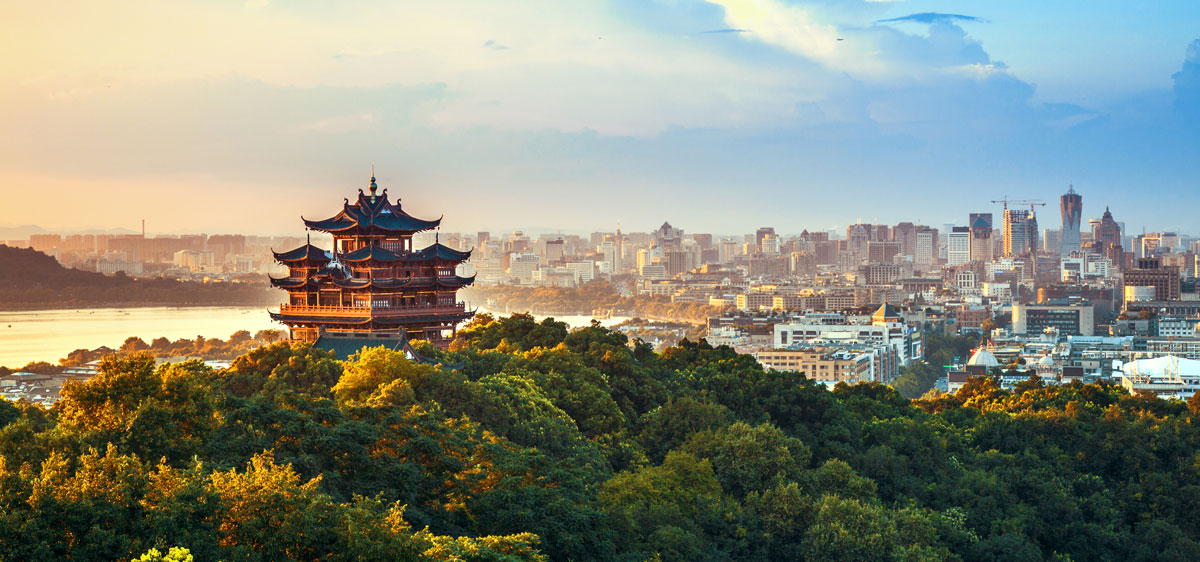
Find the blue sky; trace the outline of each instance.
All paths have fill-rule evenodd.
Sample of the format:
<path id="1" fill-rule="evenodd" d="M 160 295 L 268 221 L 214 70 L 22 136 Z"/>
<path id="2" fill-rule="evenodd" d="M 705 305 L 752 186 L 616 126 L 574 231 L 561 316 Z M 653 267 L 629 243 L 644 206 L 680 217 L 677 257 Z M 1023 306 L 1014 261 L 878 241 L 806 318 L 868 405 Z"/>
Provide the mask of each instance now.
<path id="1" fill-rule="evenodd" d="M 134 226 L 145 216 L 152 231 L 298 233 L 298 217 L 328 214 L 365 182 L 370 167 L 414 215 L 445 216 L 449 230 L 552 229 L 650 229 L 665 220 L 692 232 L 736 233 L 771 224 L 784 232 L 838 227 L 854 220 L 960 222 L 1004 195 L 1049 201 L 1041 224 L 1056 225 L 1055 199 L 1072 183 L 1084 197 L 1084 217 L 1100 216 L 1106 203 L 1131 228 L 1200 230 L 1194 219 L 1200 194 L 1200 2 L 1026 1 L 550 0 L 410 2 L 207 2 L 133 0 L 115 5 L 18 3 L 0 28 L 0 188 L 9 204 L 0 210 L 0 224 L 35 222 L 54 228 Z M 61 193 L 65 205 L 46 205 L 46 193 Z"/>

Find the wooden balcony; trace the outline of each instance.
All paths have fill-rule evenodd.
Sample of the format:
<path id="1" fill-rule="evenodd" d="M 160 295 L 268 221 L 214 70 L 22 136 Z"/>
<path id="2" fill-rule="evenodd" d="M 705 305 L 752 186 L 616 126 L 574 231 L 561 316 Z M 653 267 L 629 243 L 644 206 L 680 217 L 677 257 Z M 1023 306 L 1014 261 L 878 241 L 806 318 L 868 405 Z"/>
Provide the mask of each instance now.
<path id="1" fill-rule="evenodd" d="M 374 306 L 347 307 L 341 306 L 314 306 L 285 304 L 281 305 L 281 313 L 289 315 L 322 317 L 394 317 L 419 316 L 441 314 L 459 314 L 465 312 L 465 303 L 459 302 L 451 305 Z"/>

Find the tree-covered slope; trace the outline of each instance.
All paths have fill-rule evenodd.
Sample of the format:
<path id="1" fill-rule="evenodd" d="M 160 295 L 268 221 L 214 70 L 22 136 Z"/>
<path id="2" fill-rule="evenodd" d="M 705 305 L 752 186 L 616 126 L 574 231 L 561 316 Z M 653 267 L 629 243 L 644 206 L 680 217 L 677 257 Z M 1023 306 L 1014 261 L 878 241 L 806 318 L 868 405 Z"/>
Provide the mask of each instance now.
<path id="1" fill-rule="evenodd" d="M 155 368 L 149 355 L 135 353 L 108 359 L 94 381 L 65 388 L 53 410 L 0 403 L 0 560 L 123 560 L 157 548 L 184 547 L 198 560 L 967 560 L 1200 560 L 1200 525 L 1192 513 L 1200 498 L 1200 416 L 1183 404 L 1127 395 L 1118 387 L 1102 385 L 1044 388 L 1031 381 L 1011 394 L 981 380 L 948 397 L 913 402 L 882 385 L 824 387 L 795 374 L 762 371 L 751 357 L 688 342 L 659 354 L 598 326 L 569 332 L 563 324 L 519 315 L 497 321 L 485 316 L 462 332 L 450 351 L 420 350 L 457 369 L 417 364 L 384 349 L 369 350 L 344 363 L 309 347 L 277 344 L 253 350 L 219 373 L 196 362 Z"/>
<path id="2" fill-rule="evenodd" d="M 57 308 L 98 306 L 185 305 L 250 305 L 274 303 L 278 300 L 279 291 L 271 289 L 265 281 L 253 283 L 196 283 L 167 279 L 133 279 L 121 273 L 111 276 L 64 267 L 49 255 L 27 248 L 15 248 L 0 244 L 0 309 Z"/>

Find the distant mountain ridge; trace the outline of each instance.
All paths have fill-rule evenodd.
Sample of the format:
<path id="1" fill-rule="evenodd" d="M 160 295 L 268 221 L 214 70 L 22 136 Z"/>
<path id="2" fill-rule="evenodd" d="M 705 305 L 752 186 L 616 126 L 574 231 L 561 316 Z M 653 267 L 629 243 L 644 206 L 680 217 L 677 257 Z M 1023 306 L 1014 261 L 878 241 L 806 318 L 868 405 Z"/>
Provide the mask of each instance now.
<path id="1" fill-rule="evenodd" d="M 113 276 L 63 267 L 53 257 L 32 249 L 15 248 L 0 244 L 0 309 L 22 309 L 67 306 L 101 307 L 105 306 L 198 305 L 245 305 L 274 304 L 279 296 L 265 283 L 229 283 L 211 284 L 182 282 L 170 279 L 137 280 L 120 273 Z"/>

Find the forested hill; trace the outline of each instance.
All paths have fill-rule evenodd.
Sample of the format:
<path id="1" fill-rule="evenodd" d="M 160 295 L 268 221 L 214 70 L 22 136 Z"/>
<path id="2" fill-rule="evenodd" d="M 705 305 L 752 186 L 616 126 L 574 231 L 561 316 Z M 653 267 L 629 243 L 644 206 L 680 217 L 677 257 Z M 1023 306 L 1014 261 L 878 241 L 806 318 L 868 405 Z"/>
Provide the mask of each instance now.
<path id="1" fill-rule="evenodd" d="M 840 385 L 831 391 L 796 374 L 762 371 L 751 357 L 688 342 L 657 355 L 644 344 L 629 347 L 623 335 L 593 326 L 570 332 L 560 323 L 518 316 L 496 321 L 483 314 L 444 352 L 422 345 L 418 350 L 456 369 L 416 364 L 379 347 L 344 363 L 309 347 L 280 344 L 257 348 L 220 373 L 193 362 L 156 368 L 147 354 L 108 358 L 93 381 L 66 387 L 51 411 L 0 402 L 0 560 L 128 560 L 152 549 L 185 548 L 198 560 L 644 561 L 941 560 L 986 561 L 1199 560 L 1200 406 L 1130 395 L 1112 385 L 1044 387 L 1032 381 L 1009 393 L 982 379 L 953 395 L 911 402 L 881 384 Z"/>
<path id="2" fill-rule="evenodd" d="M 166 305 L 251 305 L 275 303 L 278 291 L 272 291 L 265 282 L 248 284 L 215 284 L 187 283 L 169 279 L 135 280 L 121 273 L 111 276 L 64 267 L 52 257 L 36 250 L 0 245 L 0 309 L 18 309 L 64 307 Z"/>

